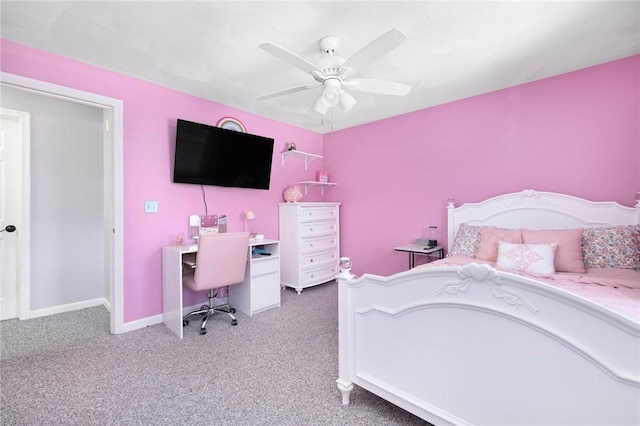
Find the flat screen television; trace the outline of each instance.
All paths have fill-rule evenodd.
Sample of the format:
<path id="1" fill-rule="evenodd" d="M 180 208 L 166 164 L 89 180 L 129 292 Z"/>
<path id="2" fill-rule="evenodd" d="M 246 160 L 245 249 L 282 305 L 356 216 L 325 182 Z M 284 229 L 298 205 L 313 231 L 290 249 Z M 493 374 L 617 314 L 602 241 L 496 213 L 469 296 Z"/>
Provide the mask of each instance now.
<path id="1" fill-rule="evenodd" d="M 173 182 L 259 189 L 268 190 L 270 184 L 274 139 L 179 119 L 177 124 Z"/>

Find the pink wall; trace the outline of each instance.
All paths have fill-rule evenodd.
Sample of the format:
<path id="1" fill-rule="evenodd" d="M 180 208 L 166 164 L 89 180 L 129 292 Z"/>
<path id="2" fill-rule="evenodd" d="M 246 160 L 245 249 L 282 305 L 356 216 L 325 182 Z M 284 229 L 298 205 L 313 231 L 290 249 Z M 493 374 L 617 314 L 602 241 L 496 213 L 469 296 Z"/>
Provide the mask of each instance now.
<path id="1" fill-rule="evenodd" d="M 544 191 L 562 192 L 594 200 L 615 200 L 629 207 L 640 188 L 640 55 L 625 59 L 504 90 L 325 135 L 324 150 L 326 168 L 338 185 L 329 196 L 343 202 L 341 210 L 341 255 L 352 257 L 355 273 L 371 272 L 385 275 L 407 269 L 407 254 L 392 251 L 393 247 L 411 242 L 431 224 L 440 228 L 440 241 L 446 244 L 446 199 L 452 195 L 460 203 L 477 201 L 503 193 L 531 188 Z"/>
<path id="2" fill-rule="evenodd" d="M 355 273 L 369 272 L 387 274 L 406 269 L 407 255 L 392 251 L 395 245 L 410 242 L 432 224 L 441 229 L 441 241 L 445 244 L 446 198 L 454 195 L 459 202 L 472 202 L 505 192 L 529 188 L 567 193 L 596 200 L 615 200 L 631 206 L 634 194 L 640 189 L 639 56 L 513 88 L 428 109 L 324 136 L 99 68 L 1 40 L 1 71 L 124 100 L 124 241 L 125 245 L 124 280 L 125 323 L 162 313 L 161 264 L 160 248 L 187 232 L 187 215 L 204 212 L 200 186 L 171 183 L 173 145 L 177 117 L 213 125 L 222 116 L 233 116 L 243 121 L 249 132 L 276 138 L 275 152 L 294 141 L 300 150 L 325 154 L 324 164 L 314 160 L 306 172 L 302 162 L 288 160 L 283 168 L 278 154 L 274 155 L 271 191 L 205 187 L 210 213 L 227 213 L 230 231 L 242 230 L 242 213 L 250 208 L 257 214 L 252 226 L 270 238 L 278 238 L 277 205 L 284 187 L 298 180 L 312 179 L 317 169 L 326 169 L 338 186 L 326 192 L 325 201 L 341 201 L 341 254 L 353 257 Z M 159 201 L 159 214 L 144 214 L 143 201 L 150 199 Z M 319 193 L 312 191 L 306 201 L 320 201 Z M 196 303 L 192 296 L 186 304 Z"/>
<path id="3" fill-rule="evenodd" d="M 187 234 L 187 219 L 190 214 L 205 214 L 200 185 L 172 184 L 172 167 L 176 119 L 180 118 L 213 125 L 220 117 L 233 116 L 242 121 L 249 132 L 275 138 L 271 185 L 270 191 L 232 188 L 205 187 L 209 213 L 226 213 L 229 217 L 229 231 L 243 230 L 242 214 L 247 210 L 254 210 L 256 218 L 252 223 L 252 229 L 274 239 L 278 237 L 278 203 L 282 201 L 282 189 L 296 181 L 313 179 L 316 170 L 322 169 L 322 161 L 313 161 L 305 172 L 303 161 L 290 160 L 282 167 L 279 153 L 288 142 L 295 142 L 299 150 L 322 154 L 322 135 L 287 125 L 252 114 L 82 63 L 29 48 L 3 39 L 1 49 L 1 70 L 5 72 L 123 100 L 124 110 L 124 318 L 127 322 L 159 314 L 162 310 L 161 247 L 173 243 L 178 234 Z M 144 200 L 159 200 L 159 214 L 145 214 L 143 209 Z M 307 201 L 321 201 L 320 194 L 310 189 Z M 191 294 L 186 305 L 197 303 Z"/>

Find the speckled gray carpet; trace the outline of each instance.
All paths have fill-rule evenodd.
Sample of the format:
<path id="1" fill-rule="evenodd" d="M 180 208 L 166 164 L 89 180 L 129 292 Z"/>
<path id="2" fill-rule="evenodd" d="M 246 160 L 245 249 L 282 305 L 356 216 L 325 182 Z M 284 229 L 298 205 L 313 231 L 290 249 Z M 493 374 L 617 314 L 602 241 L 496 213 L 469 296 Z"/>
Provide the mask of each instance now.
<path id="1" fill-rule="evenodd" d="M 181 341 L 162 324 L 119 335 L 109 335 L 108 312 L 101 307 L 24 321 L 12 320 L 0 322 L 1 363 L 0 368 L 1 405 L 0 418 L 2 425 L 363 425 L 427 425 L 424 421 L 356 386 L 349 406 L 343 406 L 335 382 L 338 370 L 337 307 L 337 283 L 331 283 L 305 290 L 299 296 L 292 290 L 282 291 L 282 306 L 250 317 L 238 313 L 239 326 L 232 327 L 226 316 L 217 316 L 207 324 L 208 334 L 199 336 L 197 320 L 185 329 L 185 338 Z"/>

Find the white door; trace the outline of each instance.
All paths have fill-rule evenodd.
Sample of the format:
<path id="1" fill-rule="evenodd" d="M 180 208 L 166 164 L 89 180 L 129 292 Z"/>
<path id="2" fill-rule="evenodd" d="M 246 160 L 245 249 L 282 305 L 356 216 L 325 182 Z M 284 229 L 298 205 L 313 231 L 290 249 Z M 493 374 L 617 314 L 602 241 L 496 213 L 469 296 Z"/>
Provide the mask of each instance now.
<path id="1" fill-rule="evenodd" d="M 0 132 L 0 231 L 0 286 L 0 320 L 10 319 L 18 317 L 18 301 L 19 279 L 27 279 L 19 272 L 20 254 L 25 242 L 21 236 L 23 196 L 28 195 L 23 193 L 28 175 L 25 175 L 24 165 L 25 147 L 28 147 L 30 113 L 2 108 L 0 113 L 1 117 Z"/>

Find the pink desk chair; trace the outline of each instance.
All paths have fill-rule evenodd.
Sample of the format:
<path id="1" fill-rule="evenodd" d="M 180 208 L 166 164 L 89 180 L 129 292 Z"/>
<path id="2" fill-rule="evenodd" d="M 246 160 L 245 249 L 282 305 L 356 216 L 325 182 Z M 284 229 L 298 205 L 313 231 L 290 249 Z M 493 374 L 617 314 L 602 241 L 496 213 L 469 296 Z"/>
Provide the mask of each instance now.
<path id="1" fill-rule="evenodd" d="M 203 315 L 200 334 L 206 334 L 206 324 L 209 318 L 218 313 L 227 314 L 232 320 L 232 325 L 237 325 L 237 320 L 233 314 L 235 310 L 226 303 L 215 306 L 214 297 L 219 294 L 219 289 L 244 282 L 249 240 L 249 232 L 240 233 L 205 233 L 200 235 L 195 262 L 184 262 L 187 271 L 183 278 L 183 285 L 195 291 L 208 290 L 209 305 L 188 314 L 183 318 L 183 327 L 189 324 L 188 318 L 192 316 Z"/>

